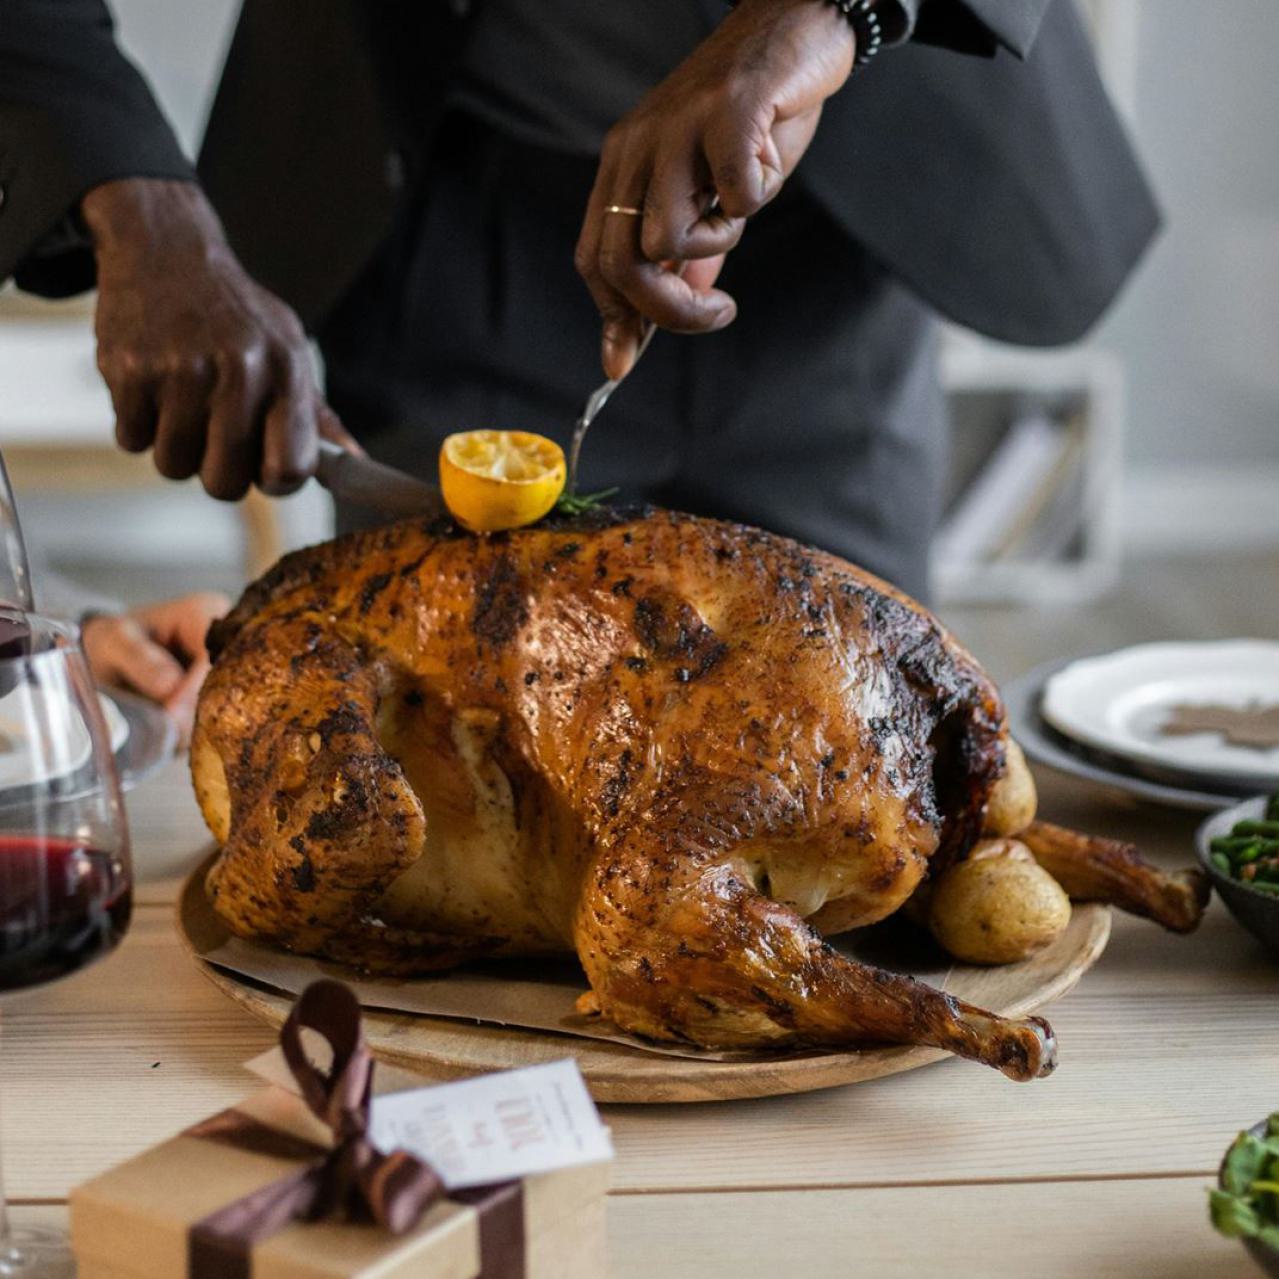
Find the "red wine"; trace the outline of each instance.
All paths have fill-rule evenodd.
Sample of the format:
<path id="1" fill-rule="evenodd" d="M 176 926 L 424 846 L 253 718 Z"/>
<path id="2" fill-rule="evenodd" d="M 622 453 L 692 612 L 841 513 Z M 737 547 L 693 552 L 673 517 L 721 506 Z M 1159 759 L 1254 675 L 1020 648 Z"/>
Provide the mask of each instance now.
<path id="1" fill-rule="evenodd" d="M 0 835 L 0 993 L 42 984 L 67 975 L 109 952 L 125 934 L 131 913 L 131 895 L 128 875 L 118 858 L 75 841 L 31 835 Z"/>

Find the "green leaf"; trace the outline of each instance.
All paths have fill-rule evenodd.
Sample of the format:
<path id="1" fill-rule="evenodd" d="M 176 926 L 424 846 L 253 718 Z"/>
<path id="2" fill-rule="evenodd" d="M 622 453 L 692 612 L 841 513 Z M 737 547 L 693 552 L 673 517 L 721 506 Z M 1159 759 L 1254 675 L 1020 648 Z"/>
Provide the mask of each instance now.
<path id="1" fill-rule="evenodd" d="M 555 513 L 567 516 L 578 516 L 598 508 L 609 498 L 617 494 L 619 489 L 615 487 L 590 494 L 580 495 L 563 492 L 557 501 L 554 509 Z"/>
<path id="2" fill-rule="evenodd" d="M 1263 1226 L 1256 1212 L 1246 1200 L 1220 1189 L 1212 1189 L 1210 1193 L 1210 1216 L 1212 1224 L 1218 1232 L 1228 1237 L 1256 1237 Z"/>
<path id="3" fill-rule="evenodd" d="M 1261 1176 L 1269 1153 L 1265 1144 L 1250 1133 L 1243 1131 L 1232 1145 L 1226 1156 L 1221 1178 L 1222 1186 L 1226 1192 L 1235 1195 L 1247 1194 L 1251 1184 Z"/>
<path id="4" fill-rule="evenodd" d="M 1270 1225 L 1262 1228 L 1258 1233 L 1256 1237 L 1258 1241 L 1279 1252 L 1279 1226 L 1275 1225 Z"/>
<path id="5" fill-rule="evenodd" d="M 1267 1122 L 1267 1136 L 1275 1138 L 1279 1138 L 1279 1111 L 1275 1111 L 1269 1116 Z"/>

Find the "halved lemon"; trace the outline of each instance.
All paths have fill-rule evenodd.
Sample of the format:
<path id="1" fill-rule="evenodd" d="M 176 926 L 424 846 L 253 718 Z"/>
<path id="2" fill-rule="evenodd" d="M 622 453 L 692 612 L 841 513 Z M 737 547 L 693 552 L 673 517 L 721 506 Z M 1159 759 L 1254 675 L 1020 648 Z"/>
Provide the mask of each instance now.
<path id="1" fill-rule="evenodd" d="M 557 443 L 540 435 L 523 431 L 474 430 L 449 435 L 442 444 L 439 462 L 441 491 L 448 509 L 460 525 L 474 532 L 489 533 L 529 525 L 546 515 L 555 504 L 565 486 L 566 468 L 564 453 Z"/>

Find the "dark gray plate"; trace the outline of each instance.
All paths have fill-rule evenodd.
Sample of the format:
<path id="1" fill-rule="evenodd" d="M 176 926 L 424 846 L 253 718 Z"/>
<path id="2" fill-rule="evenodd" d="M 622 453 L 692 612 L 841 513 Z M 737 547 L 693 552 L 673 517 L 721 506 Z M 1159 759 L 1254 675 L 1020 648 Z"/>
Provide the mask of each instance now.
<path id="1" fill-rule="evenodd" d="M 115 689 L 103 690 L 114 701 L 129 725 L 130 733 L 115 757 L 122 787 L 126 792 L 153 774 L 173 756 L 177 743 L 177 730 L 170 718 L 156 705 L 134 694 Z"/>

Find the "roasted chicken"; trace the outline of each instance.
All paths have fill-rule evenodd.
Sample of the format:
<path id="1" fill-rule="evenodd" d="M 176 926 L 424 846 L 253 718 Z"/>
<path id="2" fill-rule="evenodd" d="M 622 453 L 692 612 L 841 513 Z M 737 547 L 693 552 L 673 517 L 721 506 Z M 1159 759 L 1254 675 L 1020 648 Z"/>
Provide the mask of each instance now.
<path id="1" fill-rule="evenodd" d="M 1125 847 L 1033 824 L 1034 788 L 1009 746 L 999 694 L 967 652 L 920 606 L 840 559 L 743 526 L 650 510 L 600 513 L 486 538 L 411 522 L 354 535 L 289 556 L 250 589 L 209 638 L 216 660 L 201 696 L 191 757 L 197 797 L 222 851 L 207 880 L 215 911 L 238 934 L 377 971 L 412 975 L 480 958 L 575 951 L 591 984 L 590 1006 L 632 1033 L 716 1048 L 887 1042 L 935 1045 L 1029 1080 L 1054 1065 L 1054 1037 L 1043 1019 L 1003 1020 L 906 977 L 850 961 L 822 939 L 893 915 L 931 874 L 964 857 L 983 834 L 1021 836 L 1072 895 L 1111 900 L 1181 929 L 1193 927 L 1204 904 L 1200 877 L 1163 875 Z"/>

